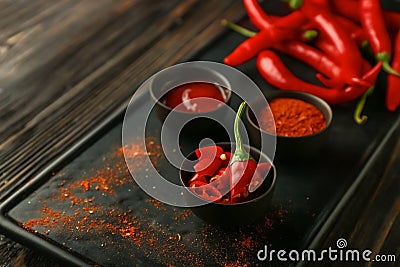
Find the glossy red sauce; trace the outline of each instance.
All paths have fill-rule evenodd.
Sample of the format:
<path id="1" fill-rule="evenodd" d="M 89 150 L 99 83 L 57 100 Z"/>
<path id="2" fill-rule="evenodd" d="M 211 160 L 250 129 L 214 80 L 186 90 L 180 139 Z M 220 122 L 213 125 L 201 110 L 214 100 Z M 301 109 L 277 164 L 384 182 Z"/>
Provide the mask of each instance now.
<path id="1" fill-rule="evenodd" d="M 220 87 L 216 85 L 210 83 L 202 82 L 195 82 L 178 86 L 169 91 L 162 99 L 162 103 L 163 103 L 170 108 L 186 112 L 208 112 L 216 109 L 220 106 L 225 102 L 226 98 L 224 90 Z M 219 102 L 203 98 L 209 98 L 216 99 L 222 102 Z"/>

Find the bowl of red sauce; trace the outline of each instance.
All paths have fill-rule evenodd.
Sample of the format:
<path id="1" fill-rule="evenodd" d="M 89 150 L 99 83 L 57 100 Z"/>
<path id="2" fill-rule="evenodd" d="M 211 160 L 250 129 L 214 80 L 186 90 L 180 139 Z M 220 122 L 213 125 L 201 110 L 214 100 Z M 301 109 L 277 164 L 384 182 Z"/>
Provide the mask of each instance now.
<path id="1" fill-rule="evenodd" d="M 189 197 L 205 200 L 204 205 L 194 206 L 190 208 L 196 216 L 209 223 L 222 225 L 233 226 L 253 223 L 264 217 L 267 210 L 271 202 L 276 182 L 276 170 L 272 162 L 268 156 L 256 148 L 244 145 L 246 150 L 258 164 L 253 174 L 255 179 L 250 182 L 257 184 L 257 188 L 253 191 L 249 192 L 250 185 L 244 184 L 240 181 L 234 186 L 230 183 L 232 178 L 230 160 L 233 154 L 235 147 L 235 143 L 225 142 L 223 143 L 218 143 L 213 147 L 203 147 L 195 150 L 187 156 L 187 161 L 184 162 L 180 171 L 180 178 L 182 185 L 190 192 Z M 207 153 L 211 149 L 215 149 L 214 153 Z M 246 190 L 241 190 L 243 185 Z"/>
<path id="2" fill-rule="evenodd" d="M 216 110 L 222 105 L 227 102 L 230 91 L 216 84 L 209 82 L 190 82 L 175 87 L 169 91 L 161 98 L 160 102 L 164 105 L 166 109 L 174 109 L 177 111 L 189 113 L 204 113 L 211 112 Z M 212 100 L 211 102 L 209 99 L 210 97 Z"/>
<path id="3" fill-rule="evenodd" d="M 320 98 L 307 93 L 288 91 L 272 91 L 265 94 L 269 107 L 255 104 L 255 110 L 246 109 L 247 126 L 252 143 L 257 147 L 269 142 L 272 138 L 276 138 L 276 144 L 275 159 L 280 160 L 296 160 L 318 156 L 318 153 L 327 141 L 330 127 L 332 120 L 332 111 L 329 105 L 325 101 Z"/>
<path id="4" fill-rule="evenodd" d="M 186 124 L 187 128 L 192 130 L 193 134 L 196 134 L 224 123 L 231 98 L 230 82 L 222 74 L 217 71 L 207 67 L 208 65 L 203 62 L 191 62 L 191 64 L 178 64 L 163 70 L 153 76 L 150 86 L 150 94 L 155 104 L 154 108 L 159 119 L 164 123 L 173 126 L 169 128 L 178 128 Z"/>

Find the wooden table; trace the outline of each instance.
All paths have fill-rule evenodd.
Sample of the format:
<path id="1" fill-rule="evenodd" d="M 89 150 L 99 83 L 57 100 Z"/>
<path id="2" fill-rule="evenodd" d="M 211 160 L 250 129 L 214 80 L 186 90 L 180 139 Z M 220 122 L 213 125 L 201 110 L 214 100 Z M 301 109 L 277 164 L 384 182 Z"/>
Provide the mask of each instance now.
<path id="1" fill-rule="evenodd" d="M 219 23 L 222 18 L 234 20 L 245 14 L 241 1 L 233 0 L 184 1 L 136 0 L 60 1 L 40 0 L 32 1 L 0 1 L 0 197 L 0 201 L 43 169 L 56 158 L 75 144 L 113 112 L 125 106 L 136 88 L 148 77 L 161 69 L 188 58 L 224 29 Z M 332 244 L 339 233 L 351 233 L 349 242 L 356 246 L 373 248 L 377 251 L 385 249 L 400 258 L 399 242 L 400 238 L 400 191 L 399 186 L 400 154 L 400 139 L 391 151 L 385 172 L 363 182 L 356 188 L 348 206 L 340 211 L 329 235 L 321 245 Z M 0 241 L 0 265 L 9 266 L 55 265 L 53 261 L 1 236 Z"/>

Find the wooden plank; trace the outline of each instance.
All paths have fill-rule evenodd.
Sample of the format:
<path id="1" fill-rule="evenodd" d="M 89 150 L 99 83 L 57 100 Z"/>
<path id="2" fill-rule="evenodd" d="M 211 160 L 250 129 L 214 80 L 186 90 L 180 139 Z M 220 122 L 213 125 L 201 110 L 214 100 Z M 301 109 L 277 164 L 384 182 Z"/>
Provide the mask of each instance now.
<path id="1" fill-rule="evenodd" d="M 135 88 L 147 77 L 166 66 L 171 65 L 184 56 L 198 49 L 210 40 L 210 36 L 214 36 L 223 29 L 219 24 L 221 17 L 235 18 L 244 12 L 240 3 L 229 1 L 220 2 L 215 0 L 206 2 L 186 1 L 181 3 L 163 18 L 163 24 L 149 24 L 142 20 L 138 20 L 135 27 L 121 27 L 122 34 L 111 36 L 109 42 L 99 48 L 92 45 L 107 36 L 117 25 L 103 28 L 101 33 L 91 36 L 92 40 L 71 55 L 76 60 L 83 57 L 93 49 L 99 52 L 109 49 L 116 54 L 91 67 L 82 67 L 87 75 L 61 95 L 51 104 L 26 122 L 21 129 L 7 138 L 0 146 L 1 154 L 2 183 L 0 183 L 0 193 L 9 191 L 10 183 L 14 186 L 22 182 L 24 177 L 31 177 L 69 146 L 75 142 L 119 106 L 126 104 Z M 81 69 L 75 72 L 73 67 L 83 65 L 74 64 L 72 59 L 63 61 L 61 58 L 55 67 L 55 71 L 66 76 L 51 79 L 51 85 L 42 84 L 47 91 L 56 86 L 63 86 L 62 82 L 71 77 L 78 76 Z M 115 40 L 133 31 L 140 32 L 139 28 L 143 30 L 139 38 L 127 38 L 126 45 L 121 48 L 113 45 Z M 154 13 L 165 14 L 165 10 L 156 9 L 147 15 L 154 19 Z M 88 60 L 95 60 L 96 53 L 92 52 L 91 56 L 87 56 Z M 120 16 L 122 20 L 127 19 L 130 15 Z M 163 4 L 162 8 L 168 9 L 168 5 Z M 122 70 L 127 66 L 123 72 L 117 73 Z"/>
<path id="2" fill-rule="evenodd" d="M 102 95 L 98 93 L 94 83 L 101 83 L 113 76 L 117 69 L 124 67 L 120 63 L 128 64 L 127 59 L 132 59 L 132 54 L 137 53 L 145 48 L 148 44 L 169 27 L 167 23 L 165 27 L 152 27 L 146 31 L 146 35 L 142 35 L 143 41 L 132 40 L 128 46 L 111 59 L 103 58 L 104 64 L 97 69 L 92 69 L 88 76 L 83 78 L 81 82 L 76 86 L 72 86 L 62 97 L 35 116 L 30 122 L 26 124 L 22 130 L 2 144 L 2 148 L 9 144 L 17 148 L 19 144 L 14 144 L 14 139 L 23 140 L 32 134 L 32 131 L 37 131 L 30 141 L 20 147 L 19 153 L 14 153 L 15 149 L 9 150 L 12 155 L 7 157 L 7 159 L 2 161 L 1 168 L 14 171 L 4 173 L 9 177 L 13 176 L 16 171 L 19 172 L 25 169 L 25 165 L 29 164 L 37 158 L 43 158 L 40 151 L 44 149 L 47 150 L 52 143 L 48 144 L 48 134 L 52 131 L 59 131 L 63 135 L 75 129 L 72 127 L 79 123 L 76 115 L 84 116 L 85 114 L 96 110 L 87 109 L 88 103 L 84 103 L 85 99 L 93 100 L 97 100 L 96 107 L 101 106 L 104 100 L 112 102 L 113 96 L 117 99 L 120 96 L 111 91 L 106 92 L 108 93 L 106 99 L 102 98 Z M 69 73 L 72 77 L 80 74 L 70 71 L 78 68 L 78 71 L 82 71 L 76 63 L 83 56 L 79 50 L 75 58 L 75 65 L 70 64 L 70 59 L 66 61 L 67 65 L 60 65 L 60 73 Z M 95 44 L 105 38 L 105 35 L 100 35 L 93 40 Z M 59 77 L 55 77 L 52 81 L 53 83 L 52 87 L 56 85 L 62 86 L 62 84 L 58 84 Z M 103 47 L 96 49 L 92 56 L 96 57 L 96 52 L 101 53 Z M 117 37 L 112 37 L 106 45 L 112 43 Z M 96 116 L 101 117 L 102 110 L 97 110 Z M 30 151 L 32 157 L 26 158 L 26 151 Z M 52 124 L 52 115 L 57 124 Z M 76 106 L 81 106 L 81 110 L 76 110 Z M 190 1 L 183 5 L 189 7 Z M 90 50 L 92 47 L 88 45 L 86 49 Z M 113 46 L 109 49 L 117 50 Z M 78 123 L 71 124 L 72 120 Z M 29 160 L 22 162 L 24 158 Z M 66 80 L 71 76 L 67 75 Z M 64 115 L 69 113 L 69 117 Z M 85 117 L 80 118 L 85 121 Z M 174 19 L 171 15 L 171 21 Z M 150 12 L 149 15 L 154 15 Z"/>
<path id="3" fill-rule="evenodd" d="M 90 38 L 122 14 L 130 10 L 118 8 L 123 1 L 115 2 L 107 0 L 100 0 L 94 5 L 89 1 L 80 1 L 71 8 L 63 10 L 60 14 L 56 12 L 48 19 L 32 26 L 14 36 L 13 44 L 0 59 L 0 80 L 3 90 L 3 94 L 8 95 L 9 100 L 7 105 L 2 105 L 0 112 L 3 116 L 7 115 L 6 121 L 0 125 L 0 142 L 9 137 L 16 127 L 22 127 L 33 115 L 60 95 L 87 73 L 81 72 L 81 76 L 76 77 L 73 70 L 84 64 L 79 64 L 80 59 L 73 56 Z M 73 57 L 75 64 L 63 69 L 57 67 Z M 92 45 L 91 49 L 97 46 L 98 42 Z M 23 106 L 25 109 L 18 108 Z"/>

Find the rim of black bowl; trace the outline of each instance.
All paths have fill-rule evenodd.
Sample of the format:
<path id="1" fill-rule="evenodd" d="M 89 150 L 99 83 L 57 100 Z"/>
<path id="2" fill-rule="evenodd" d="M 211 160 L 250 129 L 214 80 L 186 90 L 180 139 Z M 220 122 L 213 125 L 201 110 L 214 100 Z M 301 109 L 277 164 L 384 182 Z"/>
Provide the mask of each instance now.
<path id="1" fill-rule="evenodd" d="M 219 110 L 222 105 L 214 109 L 209 111 L 197 112 L 188 112 L 179 110 L 175 110 L 166 105 L 157 99 L 157 98 L 154 93 L 152 87 L 150 87 L 150 93 L 151 97 L 157 104 L 166 109 L 169 111 L 173 111 L 178 113 L 189 114 L 205 114 L 214 112 L 218 110 Z M 182 83 L 181 85 L 200 82 L 209 83 L 214 85 L 222 89 L 225 93 L 226 98 L 225 98 L 223 103 L 225 104 L 229 103 L 230 100 L 232 95 L 232 91 L 230 89 L 223 86 L 217 83 L 212 82 L 200 81 L 192 81 L 190 82 Z M 167 93 L 175 88 L 175 87 L 170 89 L 162 95 L 160 99 L 162 99 Z"/>
<path id="2" fill-rule="evenodd" d="M 271 169 L 268 173 L 266 177 L 268 177 L 272 169 L 273 173 L 272 180 L 270 185 L 266 191 L 260 195 L 255 198 L 242 202 L 236 203 L 230 204 L 232 203 L 221 203 L 217 202 L 209 201 L 208 202 L 200 197 L 194 194 L 189 190 L 188 191 L 195 196 L 205 201 L 206 202 L 205 204 L 200 206 L 196 206 L 196 207 L 200 207 L 205 205 L 212 204 L 216 205 L 233 206 L 242 205 L 250 203 L 255 202 L 269 194 L 273 189 L 276 183 L 277 172 L 272 160 L 264 153 L 255 147 L 243 144 L 243 146 L 250 149 L 254 149 L 260 156 L 260 158 L 262 154 L 264 158 L 268 160 L 271 165 Z M 182 175 L 182 170 L 179 171 L 180 180 L 181 184 L 187 189 L 189 188 L 185 183 L 183 180 Z M 220 143 L 215 143 L 215 145 L 220 146 L 227 145 L 231 146 L 232 142 L 218 142 Z M 185 158 L 187 159 L 191 156 L 195 154 L 195 151 L 193 151 Z M 265 179 L 263 183 L 264 183 L 266 179 Z M 193 173 L 195 173 L 194 170 Z"/>
<path id="3" fill-rule="evenodd" d="M 326 126 L 321 130 L 315 133 L 309 135 L 297 136 L 283 136 L 270 133 L 260 128 L 253 120 L 254 114 L 251 115 L 249 114 L 254 112 L 249 109 L 249 106 L 246 107 L 246 118 L 250 125 L 259 131 L 265 134 L 279 138 L 290 139 L 298 139 L 307 138 L 319 135 L 326 131 L 330 126 L 332 122 L 333 114 L 332 110 L 329 104 L 321 98 L 308 93 L 292 91 L 271 91 L 273 92 L 264 93 L 265 98 L 266 98 L 268 103 L 274 99 L 281 98 L 292 98 L 302 100 L 316 107 L 319 111 L 323 113 L 326 122 Z M 322 106 L 324 110 L 322 110 L 319 106 Z M 329 114 L 327 119 L 327 117 L 325 113 Z M 319 104 L 318 107 L 315 103 Z"/>

